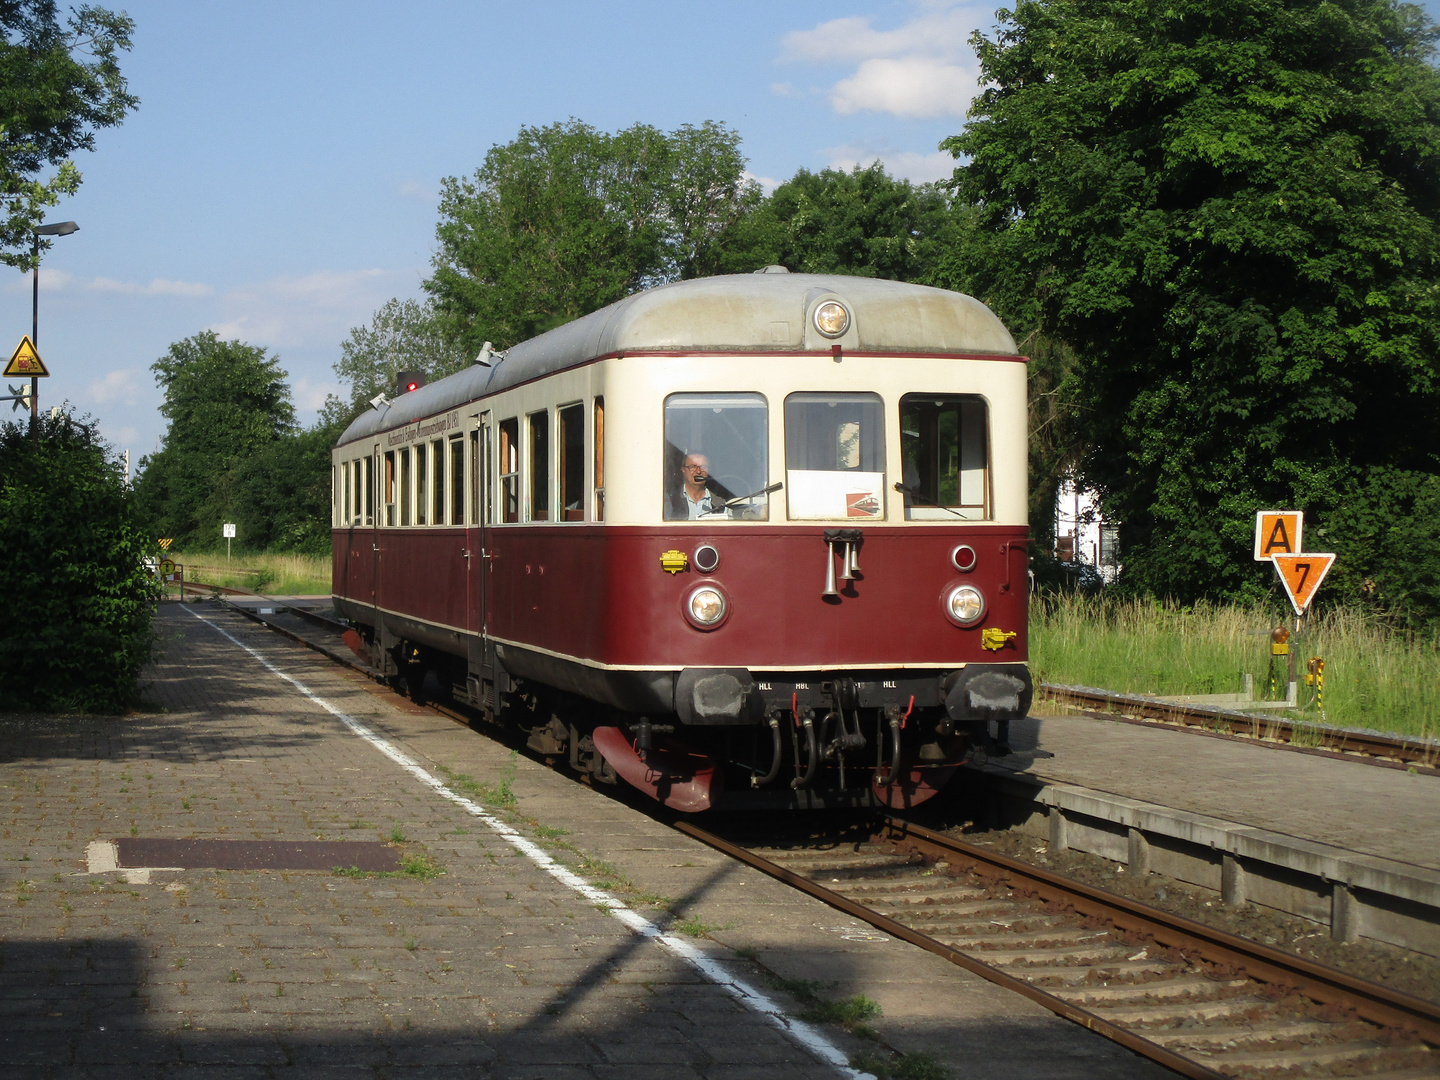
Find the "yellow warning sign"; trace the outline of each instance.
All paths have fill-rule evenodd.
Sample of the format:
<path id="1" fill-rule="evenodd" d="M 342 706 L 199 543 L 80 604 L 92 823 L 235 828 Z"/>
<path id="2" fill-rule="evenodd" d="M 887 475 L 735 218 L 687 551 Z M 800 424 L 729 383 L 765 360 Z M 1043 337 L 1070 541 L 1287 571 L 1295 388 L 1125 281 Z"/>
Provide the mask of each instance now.
<path id="1" fill-rule="evenodd" d="M 158 538 L 158 544 L 162 550 L 168 550 L 173 542 L 173 538 Z"/>
<path id="2" fill-rule="evenodd" d="M 1277 554 L 1272 557 L 1278 574 L 1297 615 L 1304 614 L 1324 578 L 1335 561 L 1336 555 L 1332 553 L 1298 553 L 1294 554 Z"/>
<path id="3" fill-rule="evenodd" d="M 161 561 L 159 569 L 161 574 L 167 577 L 175 573 L 176 564 L 168 558 Z"/>
<path id="4" fill-rule="evenodd" d="M 50 373 L 41 359 L 29 335 L 24 335 L 3 372 L 4 377 L 48 377 Z"/>
<path id="5" fill-rule="evenodd" d="M 1303 526 L 1303 512 L 1295 511 L 1257 510 L 1254 546 L 1254 557 L 1256 561 L 1267 561 L 1277 554 L 1292 554 L 1300 552 Z"/>

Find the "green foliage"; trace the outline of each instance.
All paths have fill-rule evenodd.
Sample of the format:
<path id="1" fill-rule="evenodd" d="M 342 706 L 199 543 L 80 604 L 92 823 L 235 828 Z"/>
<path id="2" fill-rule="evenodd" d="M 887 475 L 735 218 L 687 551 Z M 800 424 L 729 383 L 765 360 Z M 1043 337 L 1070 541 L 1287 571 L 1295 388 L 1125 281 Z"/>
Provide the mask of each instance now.
<path id="1" fill-rule="evenodd" d="M 336 426 L 336 436 L 356 416 L 370 408 L 369 401 L 379 393 L 394 397 L 399 371 L 420 371 L 432 380 L 463 369 L 473 354 L 444 335 L 432 302 L 391 299 L 375 312 L 368 326 L 352 328 L 346 341 L 341 344 L 341 358 L 333 366 L 336 375 L 351 386 L 348 403 L 331 397 L 322 411 L 322 422 Z"/>
<path id="2" fill-rule="evenodd" d="M 134 23 L 127 15 L 88 5 L 72 11 L 64 26 L 59 23 L 54 0 L 5 0 L 0 3 L 0 262 L 27 270 L 33 265 L 32 228 L 42 223 L 45 209 L 78 190 L 81 178 L 69 156 L 76 151 L 93 149 L 95 129 L 118 125 L 138 104 L 120 73 L 116 54 L 130 48 Z M 48 167 L 55 169 L 48 179 L 37 178 Z"/>
<path id="3" fill-rule="evenodd" d="M 170 422 L 161 451 L 142 459 L 136 491 L 147 520 L 163 535 L 174 537 L 178 547 L 215 542 L 225 521 L 239 521 L 245 496 L 260 494 L 268 480 L 297 462 L 274 445 L 294 431 L 294 413 L 282 368 L 264 349 L 235 341 L 221 341 L 214 332 L 206 331 L 176 343 L 151 367 L 166 397 L 160 411 Z M 324 476 L 320 523 L 328 522 L 329 481 L 328 456 L 311 459 L 294 479 L 297 490 L 313 489 L 316 474 Z M 253 527 L 262 537 L 277 524 L 258 514 L 253 522 L 247 514 L 244 524 L 247 542 Z M 300 505 L 281 517 L 280 529 L 295 527 L 297 518 L 308 512 Z"/>
<path id="4" fill-rule="evenodd" d="M 815 174 L 803 169 L 773 192 L 737 224 L 719 256 L 727 272 L 748 272 L 769 264 L 785 265 L 791 272 L 848 274 L 908 281 L 921 280 L 931 271 L 955 223 L 945 193 L 932 185 L 913 186 L 908 180 L 891 178 L 878 162 L 849 172 L 829 168 Z"/>
<path id="5" fill-rule="evenodd" d="M 40 417 L 37 440 L 29 437 L 26 424 L 0 424 L 0 552 L 0 594 L 6 597 L 6 618 L 0 636 L 0 709 L 51 711 L 122 711 L 133 701 L 138 673 L 150 657 L 152 620 L 159 587 L 142 562 L 154 545 L 140 525 L 132 495 L 125 489 L 122 471 L 92 424 L 65 414 Z"/>
<path id="6" fill-rule="evenodd" d="M 859 1071 L 871 1073 L 879 1080 L 947 1080 L 951 1073 L 930 1053 L 921 1051 L 908 1054 L 883 1054 L 867 1050 L 862 1050 L 852 1055 L 849 1060 L 851 1067 Z"/>
<path id="7" fill-rule="evenodd" d="M 1436 363 L 1440 307 L 1440 75 L 1428 62 L 1436 32 L 1416 7 L 1375 0 L 1288 3 L 1283 0 L 1043 0 L 1016 4 L 992 39 L 975 39 L 987 88 L 973 108 L 971 125 L 943 145 L 970 161 L 956 172 L 956 193 L 977 208 L 963 253 L 997 255 L 988 292 L 1006 299 L 1034 294 L 1034 326 L 1074 350 L 1058 381 L 1074 387 L 1067 406 L 1082 411 L 1086 438 L 1076 442 L 1082 479 L 1099 492 L 1108 518 L 1121 521 L 1126 583 L 1132 588 L 1181 597 L 1262 595 L 1270 572 L 1247 559 L 1254 509 L 1270 505 L 1299 506 L 1355 576 L 1335 579 L 1348 595 L 1410 605 L 1420 620 L 1440 615 L 1435 566 L 1402 586 L 1391 571 L 1401 550 L 1440 551 L 1440 520 L 1421 516 L 1440 468 L 1440 376 Z M 1381 540 L 1379 523 L 1392 504 L 1410 517 L 1403 541 Z M 976 272 L 951 260 L 949 281 Z"/>
<path id="8" fill-rule="evenodd" d="M 502 349 L 604 306 L 650 284 L 713 272 L 719 238 L 759 195 L 758 187 L 744 180 L 738 136 L 721 124 L 687 125 L 668 134 L 641 123 L 611 135 L 572 119 L 543 128 L 525 127 L 512 143 L 493 146 L 473 177 L 443 180 L 433 277 L 424 286 L 434 301 L 444 335 L 473 355 L 487 338 Z"/>

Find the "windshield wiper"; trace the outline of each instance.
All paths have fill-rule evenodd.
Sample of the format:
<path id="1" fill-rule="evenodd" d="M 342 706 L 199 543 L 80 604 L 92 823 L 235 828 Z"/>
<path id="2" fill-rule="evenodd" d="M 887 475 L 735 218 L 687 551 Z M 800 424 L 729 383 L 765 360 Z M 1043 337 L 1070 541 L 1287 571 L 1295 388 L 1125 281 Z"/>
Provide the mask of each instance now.
<path id="1" fill-rule="evenodd" d="M 913 499 L 935 508 L 941 509 L 963 520 L 963 516 L 953 509 L 942 505 L 927 498 L 914 489 L 897 481 L 893 486 L 896 491 L 909 496 Z"/>
<path id="2" fill-rule="evenodd" d="M 731 498 L 727 500 L 722 504 L 723 508 L 727 509 L 735 505 L 763 495 L 767 495 L 783 488 L 783 482 L 777 482 L 744 496 Z"/>

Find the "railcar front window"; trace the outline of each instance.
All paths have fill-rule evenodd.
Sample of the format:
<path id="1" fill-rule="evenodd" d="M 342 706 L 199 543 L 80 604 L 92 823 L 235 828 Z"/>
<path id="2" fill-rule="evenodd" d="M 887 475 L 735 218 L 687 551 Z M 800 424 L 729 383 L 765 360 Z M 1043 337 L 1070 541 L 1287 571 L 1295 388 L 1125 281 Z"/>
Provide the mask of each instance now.
<path id="1" fill-rule="evenodd" d="M 956 517 L 979 521 L 989 517 L 989 486 L 987 412 L 985 400 L 977 396 L 910 394 L 901 398 L 900 413 L 906 519 L 911 520 L 941 520 Z"/>
<path id="2" fill-rule="evenodd" d="M 789 519 L 796 520 L 883 519 L 885 515 L 885 464 L 883 406 L 879 396 L 872 393 L 799 393 L 788 395 L 785 404 L 786 453 L 786 490 Z"/>
<path id="3" fill-rule="evenodd" d="M 767 520 L 769 515 L 767 487 L 768 471 L 767 423 L 768 409 L 764 396 L 753 393 L 684 393 L 667 396 L 664 407 L 663 507 L 665 520 L 712 519 Z"/>

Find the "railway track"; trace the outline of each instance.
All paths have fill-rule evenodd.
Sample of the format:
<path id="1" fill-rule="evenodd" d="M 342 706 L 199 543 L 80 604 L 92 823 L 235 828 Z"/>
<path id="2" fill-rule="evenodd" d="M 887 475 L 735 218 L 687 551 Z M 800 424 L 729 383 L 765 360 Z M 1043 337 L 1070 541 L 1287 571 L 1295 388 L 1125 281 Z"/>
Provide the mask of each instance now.
<path id="1" fill-rule="evenodd" d="M 746 847 L 682 820 L 674 827 L 893 936 L 927 949 L 1190 1078 L 1363 1076 L 1378 1080 L 1405 1080 L 1440 1076 L 1440 1007 L 1091 887 L 896 818 L 887 818 L 873 836 L 821 844 Z"/>
<path id="2" fill-rule="evenodd" d="M 817 845 L 747 846 L 680 820 L 675 828 L 889 934 L 948 959 L 1189 1078 L 1241 1078 L 1362 1076 L 1377 1080 L 1416 1080 L 1440 1077 L 1440 1007 L 1089 886 L 889 816 L 872 835 Z M 337 634 L 346 628 L 337 620 L 262 596 L 277 609 L 268 617 L 243 605 L 227 607 L 351 669 L 378 677 L 355 657 L 279 624 L 273 615 L 283 612 Z M 468 726 L 470 715 L 429 701 L 426 707 Z"/>
<path id="3" fill-rule="evenodd" d="M 1082 687 L 1039 682 L 1036 687 L 1037 697 L 1077 709 L 1086 715 L 1102 719 L 1165 723 L 1201 729 L 1210 734 L 1264 741 L 1303 752 L 1364 759 L 1376 764 L 1433 769 L 1440 765 L 1440 743 L 1430 740 L 1336 727 L 1323 724 L 1254 714 Z"/>

